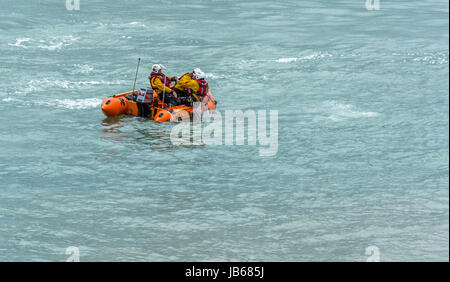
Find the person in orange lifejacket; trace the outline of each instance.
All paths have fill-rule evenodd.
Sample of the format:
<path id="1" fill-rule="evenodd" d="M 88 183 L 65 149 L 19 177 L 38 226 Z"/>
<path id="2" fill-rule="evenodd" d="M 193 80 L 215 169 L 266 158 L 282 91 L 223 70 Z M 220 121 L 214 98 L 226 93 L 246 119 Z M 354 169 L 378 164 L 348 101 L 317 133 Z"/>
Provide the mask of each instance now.
<path id="1" fill-rule="evenodd" d="M 158 98 L 162 101 L 164 100 L 172 104 L 176 104 L 175 100 L 179 97 L 176 92 L 170 88 L 170 83 L 174 81 L 176 82 L 178 79 L 176 76 L 170 77 L 162 73 L 162 66 L 158 64 L 152 65 L 152 71 L 149 77 L 151 86 L 154 91 L 158 94 Z"/>
<path id="2" fill-rule="evenodd" d="M 205 97 L 209 90 L 209 86 L 205 79 L 205 73 L 201 69 L 197 68 L 191 73 L 187 73 L 181 76 L 177 83 L 173 88 L 179 95 L 188 98 L 192 96 L 197 100 L 201 100 Z"/>

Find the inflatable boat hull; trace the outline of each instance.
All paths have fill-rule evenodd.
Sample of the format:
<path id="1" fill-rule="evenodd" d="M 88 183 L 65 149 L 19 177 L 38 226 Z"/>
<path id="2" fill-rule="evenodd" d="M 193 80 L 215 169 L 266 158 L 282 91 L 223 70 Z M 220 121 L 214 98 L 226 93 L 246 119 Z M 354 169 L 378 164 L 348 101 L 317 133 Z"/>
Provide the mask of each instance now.
<path id="1" fill-rule="evenodd" d="M 192 107 L 184 105 L 180 105 L 172 107 L 162 107 L 161 101 L 156 107 L 150 101 L 146 103 L 139 103 L 129 98 L 128 96 L 138 92 L 138 90 L 123 93 L 106 98 L 103 102 L 101 107 L 104 114 L 109 117 L 124 115 L 140 116 L 149 118 L 159 122 L 174 121 L 179 121 L 192 116 L 193 111 Z M 203 100 L 202 105 L 202 110 L 215 110 L 216 101 L 209 91 Z M 153 92 L 153 98 L 157 99 L 157 94 Z"/>

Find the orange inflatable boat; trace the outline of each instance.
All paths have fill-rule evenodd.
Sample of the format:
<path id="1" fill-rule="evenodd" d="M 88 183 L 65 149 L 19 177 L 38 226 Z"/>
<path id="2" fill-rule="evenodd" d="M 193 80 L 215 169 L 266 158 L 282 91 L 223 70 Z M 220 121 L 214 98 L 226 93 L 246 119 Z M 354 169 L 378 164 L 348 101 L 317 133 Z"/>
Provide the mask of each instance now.
<path id="1" fill-rule="evenodd" d="M 112 96 L 105 99 L 102 104 L 101 107 L 104 114 L 109 117 L 118 116 L 123 114 L 149 118 L 159 122 L 172 121 L 180 121 L 188 117 L 192 118 L 193 109 L 191 103 L 187 105 L 181 105 L 169 107 L 166 103 L 163 104 L 158 98 L 157 94 L 152 90 L 142 89 L 123 93 Z M 202 110 L 215 110 L 217 102 L 209 91 L 207 94 L 202 100 Z"/>

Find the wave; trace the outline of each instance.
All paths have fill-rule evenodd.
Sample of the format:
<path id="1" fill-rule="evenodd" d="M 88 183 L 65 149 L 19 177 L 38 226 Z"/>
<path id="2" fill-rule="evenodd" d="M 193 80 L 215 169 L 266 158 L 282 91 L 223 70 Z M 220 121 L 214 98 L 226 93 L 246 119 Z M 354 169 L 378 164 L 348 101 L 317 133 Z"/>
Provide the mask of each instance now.
<path id="1" fill-rule="evenodd" d="M 29 48 L 28 47 L 24 45 L 21 44 L 25 42 L 31 41 L 31 38 L 17 38 L 15 43 L 13 44 L 10 43 L 7 45 L 12 46 L 20 47 L 25 49 Z"/>
<path id="2" fill-rule="evenodd" d="M 276 62 L 283 63 L 295 62 L 300 58 L 281 58 L 277 60 L 276 61 Z"/>
<path id="3" fill-rule="evenodd" d="M 86 99 L 74 99 L 76 100 L 68 99 L 61 99 L 63 100 L 57 99 L 55 100 L 50 104 L 55 105 L 54 102 L 56 102 L 56 107 L 70 109 L 77 109 L 75 110 L 84 109 L 95 108 L 100 106 L 102 102 L 102 100 L 98 98 L 90 98 Z"/>
<path id="4" fill-rule="evenodd" d="M 84 65 L 79 64 L 75 64 L 72 72 L 75 73 L 83 74 L 87 74 L 93 71 L 94 69 L 94 68 L 86 64 Z"/>
<path id="5" fill-rule="evenodd" d="M 102 80 L 98 81 L 77 81 L 57 80 L 43 79 L 41 80 L 35 79 L 28 81 L 27 86 L 17 89 L 13 94 L 25 95 L 34 92 L 45 90 L 55 89 L 59 88 L 66 89 L 78 89 L 94 85 L 120 85 L 123 83 L 120 81 L 106 81 Z"/>
<path id="6" fill-rule="evenodd" d="M 50 51 L 56 50 L 57 49 L 61 49 L 63 47 L 63 43 L 62 42 L 58 42 L 60 43 L 57 43 L 53 45 L 45 46 L 46 45 L 41 45 L 37 46 L 37 48 L 46 49 Z"/>
<path id="7" fill-rule="evenodd" d="M 448 52 L 446 53 L 426 54 L 422 54 L 417 56 L 417 54 L 409 54 L 407 55 L 411 55 L 416 57 L 412 60 L 415 62 L 420 62 L 435 65 L 439 65 L 448 64 L 449 62 L 449 54 Z"/>
<path id="8" fill-rule="evenodd" d="M 311 60 L 319 59 L 327 57 L 331 57 L 332 55 L 326 52 L 327 53 L 316 53 L 309 55 L 301 57 L 292 57 L 280 58 L 276 60 L 275 61 L 279 63 L 288 63 L 300 61 Z"/>
<path id="9" fill-rule="evenodd" d="M 226 78 L 225 76 L 221 75 L 219 75 L 211 73 L 205 73 L 205 77 L 207 78 L 214 79 L 222 79 Z"/>
<path id="10" fill-rule="evenodd" d="M 13 102 L 20 101 L 19 99 L 12 97 L 8 97 L 3 99 L 2 98 L 2 102 Z"/>
<path id="11" fill-rule="evenodd" d="M 140 22 L 132 22 L 128 23 L 116 24 L 111 24 L 111 26 L 118 27 L 146 27 L 146 25 Z"/>
<path id="12" fill-rule="evenodd" d="M 26 100 L 20 99 L 16 97 L 8 97 L 1 100 L 2 102 L 9 103 L 7 102 L 14 103 L 18 103 L 22 106 L 29 107 L 35 105 L 41 106 L 61 108 L 65 109 L 76 110 L 95 108 L 101 106 L 102 100 L 98 98 L 76 99 L 62 99 L 40 100 Z"/>
<path id="13" fill-rule="evenodd" d="M 360 111 L 354 106 L 350 104 L 343 104 L 336 101 L 327 101 L 323 103 L 322 108 L 327 114 L 332 114 L 327 117 L 333 121 L 340 121 L 351 118 L 366 118 L 375 117 L 380 114 L 376 112 L 366 111 Z"/>
<path id="14" fill-rule="evenodd" d="M 11 46 L 20 47 L 25 49 L 32 48 L 45 49 L 51 51 L 57 50 L 62 48 L 66 46 L 72 45 L 72 43 L 78 39 L 70 35 L 68 36 L 54 37 L 46 40 L 40 39 L 39 40 L 35 39 L 27 38 L 17 38 L 15 43 L 10 43 L 7 45 Z"/>

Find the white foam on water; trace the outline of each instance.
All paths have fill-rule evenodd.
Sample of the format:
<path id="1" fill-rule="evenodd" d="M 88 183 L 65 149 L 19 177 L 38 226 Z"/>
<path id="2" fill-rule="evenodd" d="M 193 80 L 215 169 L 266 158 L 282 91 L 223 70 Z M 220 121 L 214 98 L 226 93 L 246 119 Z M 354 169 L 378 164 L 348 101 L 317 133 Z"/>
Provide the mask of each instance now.
<path id="1" fill-rule="evenodd" d="M 59 99 L 53 100 L 56 102 L 56 106 L 60 108 L 73 109 L 77 110 L 84 109 L 95 108 L 100 106 L 102 102 L 102 100 L 98 98 L 90 98 L 88 99 L 74 99 L 76 100 L 68 99 Z"/>
<path id="2" fill-rule="evenodd" d="M 38 45 L 37 48 L 46 49 L 50 51 L 53 51 L 57 49 L 61 49 L 63 47 L 63 43 L 62 42 L 58 42 L 60 43 L 57 43 L 53 45 L 45 46 L 47 45 Z"/>
<path id="3" fill-rule="evenodd" d="M 2 98 L 2 102 L 15 102 L 20 100 L 12 97 L 8 97 L 3 99 Z"/>
<path id="4" fill-rule="evenodd" d="M 58 99 L 43 101 L 34 101 L 34 104 L 37 105 L 67 109 L 74 110 L 88 109 L 98 107 L 102 104 L 102 100 L 98 98 L 89 98 L 87 99 Z"/>
<path id="5" fill-rule="evenodd" d="M 300 61 L 310 60 L 319 59 L 327 57 L 331 57 L 332 55 L 328 53 L 315 53 L 313 54 L 301 57 L 292 57 L 280 58 L 276 60 L 275 61 L 279 63 L 288 63 Z"/>
<path id="6" fill-rule="evenodd" d="M 82 65 L 80 64 L 76 64 L 75 63 L 73 72 L 76 73 L 87 74 L 93 71 L 94 69 L 94 68 L 86 64 Z"/>
<path id="7" fill-rule="evenodd" d="M 129 22 L 131 23 L 116 24 L 112 24 L 112 26 L 123 27 L 146 27 L 146 25 L 140 22 Z"/>
<path id="8" fill-rule="evenodd" d="M 75 99 L 63 99 L 41 100 L 28 99 L 24 98 L 20 99 L 20 95 L 16 97 L 8 97 L 1 100 L 2 102 L 7 103 L 18 103 L 22 104 L 25 102 L 30 106 L 34 105 L 50 107 L 54 107 L 73 110 L 78 110 L 94 108 L 99 107 L 103 101 L 99 98 Z"/>
<path id="9" fill-rule="evenodd" d="M 214 79 L 222 79 L 226 77 L 219 75 L 218 75 L 211 73 L 205 73 L 205 77 L 207 78 Z"/>
<path id="10" fill-rule="evenodd" d="M 419 62 L 426 63 L 434 65 L 438 65 L 447 64 L 449 63 L 449 54 L 447 53 L 438 53 L 436 54 L 421 54 L 423 55 L 414 54 L 414 56 L 418 56 L 413 59 L 414 62 Z"/>
<path id="11" fill-rule="evenodd" d="M 295 62 L 299 59 L 297 58 L 281 58 L 277 60 L 276 61 L 276 62 L 283 63 Z"/>
<path id="12" fill-rule="evenodd" d="M 26 87 L 21 88 L 17 90 L 16 90 L 15 94 L 26 94 L 38 91 L 45 89 L 53 88 L 57 87 L 66 89 L 71 87 L 69 87 L 69 82 L 67 81 L 54 80 L 44 79 L 43 80 L 33 79 L 28 82 Z"/>
<path id="13" fill-rule="evenodd" d="M 143 24 L 139 22 L 130 22 L 129 25 L 136 25 L 140 26 L 145 27 L 145 24 Z"/>
<path id="14" fill-rule="evenodd" d="M 47 45 L 38 45 L 37 48 L 45 49 L 51 51 L 57 50 L 62 48 L 63 47 L 71 45 L 73 42 L 77 40 L 77 38 L 76 38 L 71 35 L 67 36 L 63 36 L 62 38 L 54 38 L 50 40 L 49 41 Z"/>
<path id="15" fill-rule="evenodd" d="M 118 85 L 123 84 L 119 81 L 105 81 L 101 80 L 103 81 L 86 81 L 72 82 L 73 85 L 77 87 L 83 86 L 96 85 Z"/>
<path id="16" fill-rule="evenodd" d="M 18 89 L 14 92 L 14 94 L 21 95 L 27 95 L 27 94 L 35 91 L 39 91 L 41 88 L 35 82 L 34 84 L 34 80 L 31 80 L 27 85 L 26 87 L 22 87 Z"/>
<path id="17" fill-rule="evenodd" d="M 12 44 L 10 43 L 7 45 L 12 46 L 20 47 L 26 49 L 28 48 L 28 47 L 24 45 L 22 45 L 22 43 L 27 42 L 31 40 L 31 38 L 17 38 L 16 41 L 16 43 Z"/>
<path id="18" fill-rule="evenodd" d="M 351 118 L 366 118 L 375 117 L 380 114 L 376 112 L 364 111 L 360 111 L 356 109 L 353 105 L 348 104 L 344 104 L 334 101 L 328 101 L 323 103 L 323 108 L 327 113 L 332 114 L 328 118 L 335 122 L 340 121 Z"/>
<path id="19" fill-rule="evenodd" d="M 76 38 L 71 35 L 68 36 L 56 37 L 54 37 L 46 40 L 42 39 L 20 38 L 16 38 L 16 43 L 12 44 L 8 44 L 8 45 L 13 46 L 24 48 L 24 49 L 33 48 L 45 49 L 51 51 L 58 50 L 66 46 L 70 46 L 73 42 L 77 40 L 77 38 Z M 28 42 L 25 46 L 21 43 L 26 43 L 24 42 Z"/>
<path id="20" fill-rule="evenodd" d="M 67 89 L 84 89 L 94 85 L 120 85 L 123 83 L 120 81 L 102 81 L 104 80 L 98 81 L 93 80 L 91 81 L 77 81 L 57 80 L 43 79 L 41 80 L 37 79 L 33 79 L 28 82 L 25 86 L 20 86 L 15 88 L 14 94 L 19 95 L 26 95 L 35 92 L 48 90 Z"/>

